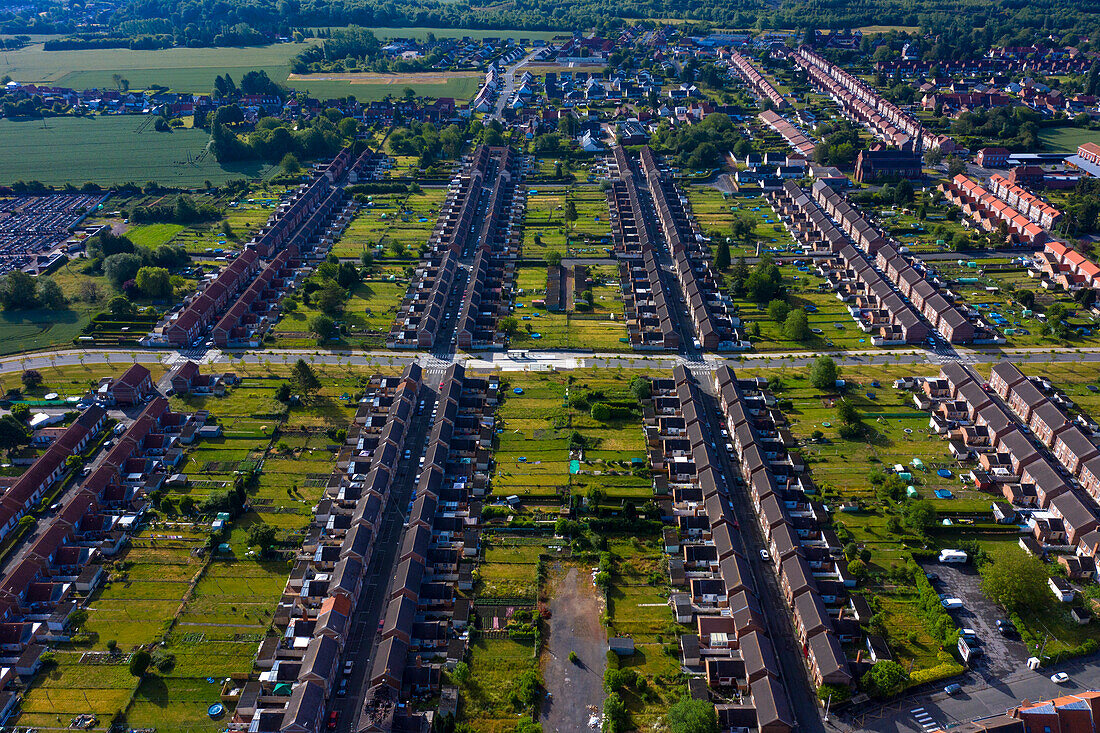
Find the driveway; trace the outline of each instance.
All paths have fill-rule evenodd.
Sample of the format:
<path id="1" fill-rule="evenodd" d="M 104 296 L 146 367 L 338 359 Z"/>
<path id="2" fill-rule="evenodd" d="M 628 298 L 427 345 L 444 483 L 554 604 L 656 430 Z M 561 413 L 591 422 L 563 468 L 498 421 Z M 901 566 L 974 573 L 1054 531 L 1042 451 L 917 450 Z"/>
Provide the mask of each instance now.
<path id="1" fill-rule="evenodd" d="M 549 695 L 542 705 L 540 720 L 545 733 L 573 733 L 588 729 L 593 709 L 600 713 L 604 699 L 603 677 L 606 666 L 607 637 L 605 629 L 600 623 L 602 604 L 587 568 L 568 567 L 563 569 L 560 565 L 552 569 L 551 611 L 549 641 L 543 667 L 544 682 Z M 569 660 L 569 653 L 574 651 L 579 658 L 576 664 Z"/>

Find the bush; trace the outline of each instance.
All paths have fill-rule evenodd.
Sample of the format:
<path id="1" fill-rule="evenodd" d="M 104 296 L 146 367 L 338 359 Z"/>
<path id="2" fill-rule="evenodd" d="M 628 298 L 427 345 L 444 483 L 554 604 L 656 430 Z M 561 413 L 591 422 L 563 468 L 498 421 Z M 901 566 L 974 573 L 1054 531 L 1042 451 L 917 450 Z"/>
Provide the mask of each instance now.
<path id="1" fill-rule="evenodd" d="M 962 674 L 964 670 L 963 666 L 957 662 L 953 661 L 949 662 L 942 662 L 934 667 L 919 669 L 910 673 L 909 678 L 909 686 L 914 687 L 933 682 L 939 681 Z"/>
<path id="2" fill-rule="evenodd" d="M 570 651 L 568 658 L 571 663 L 575 665 L 579 665 L 580 661 L 579 657 L 575 651 Z"/>
<path id="3" fill-rule="evenodd" d="M 610 420 L 611 416 L 611 407 L 605 403 L 596 403 L 591 406 L 590 414 L 593 419 L 599 422 L 606 422 Z"/>

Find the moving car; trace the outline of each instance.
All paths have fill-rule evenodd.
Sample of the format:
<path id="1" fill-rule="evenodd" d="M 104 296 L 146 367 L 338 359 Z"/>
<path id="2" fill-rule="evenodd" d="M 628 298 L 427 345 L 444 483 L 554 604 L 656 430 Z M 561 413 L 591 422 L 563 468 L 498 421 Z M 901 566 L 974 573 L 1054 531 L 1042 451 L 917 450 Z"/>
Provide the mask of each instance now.
<path id="1" fill-rule="evenodd" d="M 945 609 L 959 609 L 964 607 L 964 603 L 961 599 L 954 597 L 950 597 L 942 600 L 941 603 Z"/>
<path id="2" fill-rule="evenodd" d="M 1051 675 L 1050 680 L 1055 683 L 1059 684 L 1063 684 L 1069 681 L 1069 675 L 1064 672 L 1059 672 Z"/>

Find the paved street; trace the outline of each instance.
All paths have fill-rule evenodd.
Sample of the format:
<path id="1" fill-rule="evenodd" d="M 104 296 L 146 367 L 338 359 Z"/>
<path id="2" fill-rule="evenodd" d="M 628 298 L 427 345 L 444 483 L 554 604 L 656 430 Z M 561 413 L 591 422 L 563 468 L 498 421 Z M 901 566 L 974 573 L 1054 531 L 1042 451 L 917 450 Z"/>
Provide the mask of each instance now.
<path id="1" fill-rule="evenodd" d="M 402 366 L 414 361 L 431 367 L 438 361 L 461 363 L 473 370 L 532 371 L 597 367 L 669 370 L 681 363 L 692 365 L 704 363 L 709 370 L 725 363 L 736 369 L 794 368 L 809 365 L 821 354 L 833 357 L 841 367 L 847 366 L 916 364 L 936 366 L 957 358 L 969 364 L 992 363 L 1007 359 L 1015 363 L 1100 363 L 1100 348 L 1080 348 L 1058 351 L 1047 348 L 1021 349 L 977 349 L 957 348 L 957 357 L 941 351 L 923 349 L 811 352 L 748 353 L 743 355 L 724 355 L 695 353 L 673 354 L 601 353 L 578 351 L 540 351 L 521 349 L 499 352 L 471 354 L 442 351 L 430 355 L 424 352 L 379 350 L 366 352 L 332 351 L 317 348 L 226 352 L 200 349 L 179 351 L 143 349 L 132 350 L 70 349 L 0 358 L 0 373 L 74 365 L 117 365 L 120 372 L 131 363 L 175 365 L 185 359 L 228 367 L 236 362 L 251 365 L 290 364 L 301 358 L 319 365 L 365 367 Z"/>

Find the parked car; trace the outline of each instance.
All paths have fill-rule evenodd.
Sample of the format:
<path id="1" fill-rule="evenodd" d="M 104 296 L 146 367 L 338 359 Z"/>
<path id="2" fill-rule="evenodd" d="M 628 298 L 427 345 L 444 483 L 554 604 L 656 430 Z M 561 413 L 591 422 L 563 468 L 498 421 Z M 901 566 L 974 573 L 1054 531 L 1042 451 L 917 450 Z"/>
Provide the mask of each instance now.
<path id="1" fill-rule="evenodd" d="M 766 561 L 770 561 L 770 556 L 769 552 L 765 549 L 761 549 L 759 552 L 762 560 Z"/>
<path id="2" fill-rule="evenodd" d="M 946 685 L 943 689 L 944 692 L 949 695 L 954 695 L 959 694 L 962 690 L 962 686 L 958 683 L 953 683 Z"/>
<path id="3" fill-rule="evenodd" d="M 1070 678 L 1068 674 L 1064 672 L 1059 672 L 1051 675 L 1050 680 L 1057 684 L 1063 684 L 1068 682 Z"/>
<path id="4" fill-rule="evenodd" d="M 941 603 L 946 610 L 959 609 L 964 607 L 964 603 L 961 598 L 952 597 L 942 599 Z"/>

